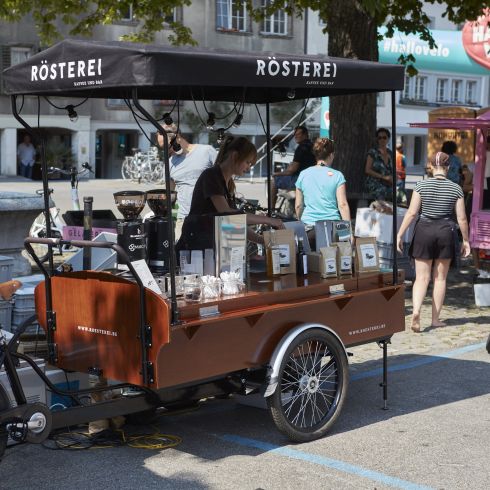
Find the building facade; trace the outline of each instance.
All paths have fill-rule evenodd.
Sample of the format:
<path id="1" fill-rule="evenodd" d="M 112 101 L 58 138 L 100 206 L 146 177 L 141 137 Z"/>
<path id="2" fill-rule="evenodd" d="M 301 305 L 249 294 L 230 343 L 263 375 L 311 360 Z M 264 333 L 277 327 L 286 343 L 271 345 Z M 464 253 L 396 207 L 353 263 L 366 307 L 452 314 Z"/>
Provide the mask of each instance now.
<path id="1" fill-rule="evenodd" d="M 21 114 L 30 125 L 37 127 L 39 110 L 39 125 L 47 136 L 49 153 L 56 166 L 66 166 L 88 162 L 95 168 L 96 178 L 117 178 L 121 176 L 121 165 L 125 156 L 130 154 L 133 148 L 148 149 L 154 128 L 150 124 L 140 121 L 140 130 L 125 102 L 119 99 L 89 99 L 78 106 L 81 101 L 68 100 L 52 97 L 48 98 L 26 97 L 19 104 L 22 108 Z M 199 48 L 209 49 L 218 48 L 241 51 L 301 53 L 305 52 L 305 21 L 281 11 L 259 22 L 252 21 L 241 0 L 201 0 L 174 10 L 174 17 L 190 28 Z M 17 23 L 0 23 L 0 71 L 27 58 L 41 49 L 31 19 L 25 19 Z M 5 94 L 0 77 L 0 175 L 14 175 L 18 174 L 16 152 L 17 146 L 22 140 L 24 130 L 11 114 L 11 100 Z M 207 142 L 210 134 L 201 123 L 201 119 L 206 120 L 206 112 L 202 104 L 198 104 L 199 119 L 192 103 L 185 102 L 178 107 L 183 123 L 181 127 L 184 134 L 194 141 Z M 130 8 L 124 19 L 116 24 L 99 26 L 94 29 L 91 40 L 113 41 L 139 28 Z M 242 125 L 233 129 L 234 133 L 254 136 L 262 132 L 255 107 L 246 107 Z M 158 116 L 175 108 L 172 116 L 176 119 L 175 101 L 160 100 L 143 102 L 148 110 Z M 168 45 L 168 28 L 156 33 L 155 43 Z M 65 109 L 68 104 L 75 105 L 78 118 L 70 120 Z M 218 117 L 226 113 L 229 106 L 216 104 L 212 108 Z M 256 0 L 265 4 L 271 0 Z M 273 129 L 279 128 L 273 121 Z"/>

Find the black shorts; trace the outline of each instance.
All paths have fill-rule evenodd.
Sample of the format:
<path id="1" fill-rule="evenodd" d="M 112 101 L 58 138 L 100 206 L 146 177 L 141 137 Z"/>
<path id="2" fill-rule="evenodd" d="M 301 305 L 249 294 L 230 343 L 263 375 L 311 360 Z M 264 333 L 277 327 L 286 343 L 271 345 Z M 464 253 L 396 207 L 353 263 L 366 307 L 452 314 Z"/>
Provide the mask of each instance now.
<path id="1" fill-rule="evenodd" d="M 420 218 L 416 225 L 410 248 L 410 254 L 413 258 L 426 259 L 454 259 L 456 247 L 455 238 L 456 234 L 454 221 L 445 218 L 439 219 L 426 219 Z"/>

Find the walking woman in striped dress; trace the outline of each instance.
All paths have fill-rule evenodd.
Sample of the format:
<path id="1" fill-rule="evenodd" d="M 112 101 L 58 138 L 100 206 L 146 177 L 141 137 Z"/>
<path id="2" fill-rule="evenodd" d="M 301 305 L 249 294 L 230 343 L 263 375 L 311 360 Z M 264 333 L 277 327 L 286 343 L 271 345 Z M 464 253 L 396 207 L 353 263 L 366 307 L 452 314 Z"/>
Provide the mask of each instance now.
<path id="1" fill-rule="evenodd" d="M 446 324 L 439 319 L 444 300 L 446 289 L 446 280 L 451 262 L 459 252 L 458 248 L 459 242 L 454 214 L 463 239 L 461 254 L 466 258 L 470 253 L 470 247 L 468 239 L 468 223 L 466 218 L 463 192 L 460 186 L 447 179 L 447 174 L 449 166 L 449 157 L 446 153 L 438 152 L 430 161 L 433 172 L 433 177 L 417 182 L 412 196 L 410 206 L 402 222 L 397 237 L 397 250 L 402 253 L 403 241 L 403 235 L 413 220 L 417 220 L 409 252 L 415 260 L 416 277 L 412 291 L 413 303 L 412 330 L 420 333 L 420 311 L 432 275 L 433 284 L 432 305 L 432 328 L 442 327 Z"/>

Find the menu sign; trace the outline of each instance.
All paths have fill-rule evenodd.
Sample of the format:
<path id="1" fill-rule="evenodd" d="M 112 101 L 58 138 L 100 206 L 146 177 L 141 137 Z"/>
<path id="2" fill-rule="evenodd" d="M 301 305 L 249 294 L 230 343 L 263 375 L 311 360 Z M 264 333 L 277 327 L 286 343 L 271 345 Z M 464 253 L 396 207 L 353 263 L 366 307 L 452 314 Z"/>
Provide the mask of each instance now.
<path id="1" fill-rule="evenodd" d="M 490 70 L 490 9 L 488 8 L 483 11 L 483 14 L 475 21 L 466 22 L 462 32 L 463 45 L 466 52 L 474 61 Z"/>

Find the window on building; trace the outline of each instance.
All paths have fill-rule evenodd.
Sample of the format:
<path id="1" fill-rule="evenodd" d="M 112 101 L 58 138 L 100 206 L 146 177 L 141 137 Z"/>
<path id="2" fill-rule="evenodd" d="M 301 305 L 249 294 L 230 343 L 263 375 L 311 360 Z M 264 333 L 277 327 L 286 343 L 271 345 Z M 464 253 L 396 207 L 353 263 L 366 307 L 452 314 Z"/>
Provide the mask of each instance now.
<path id="1" fill-rule="evenodd" d="M 17 64 L 26 60 L 32 55 L 32 49 L 27 47 L 11 47 L 10 50 L 10 64 L 13 65 Z"/>
<path id="2" fill-rule="evenodd" d="M 452 80 L 451 93 L 451 102 L 455 102 L 456 103 L 462 102 L 462 80 Z"/>
<path id="3" fill-rule="evenodd" d="M 416 76 L 415 79 L 415 89 L 414 98 L 421 101 L 426 100 L 427 77 L 423 76 Z"/>
<path id="4" fill-rule="evenodd" d="M 278 10 L 273 14 L 263 19 L 261 33 L 269 35 L 288 35 L 288 16 L 286 12 L 282 10 Z M 270 6 L 273 2 L 273 0 L 262 0 L 262 6 L 265 7 Z"/>
<path id="5" fill-rule="evenodd" d="M 167 25 L 173 22 L 182 22 L 183 14 L 182 7 L 174 7 L 171 13 L 169 14 L 164 14 L 164 21 Z"/>
<path id="6" fill-rule="evenodd" d="M 133 15 L 133 6 L 131 3 L 130 5 L 126 7 L 121 9 L 121 20 L 126 21 L 132 21 L 134 20 Z"/>
<path id="7" fill-rule="evenodd" d="M 448 79 L 443 79 L 439 78 L 437 79 L 436 94 L 436 102 L 448 102 Z"/>
<path id="8" fill-rule="evenodd" d="M 408 75 L 405 75 L 405 80 L 403 94 L 402 98 L 405 99 L 410 99 L 411 97 L 411 90 L 413 78 Z"/>
<path id="9" fill-rule="evenodd" d="M 242 0 L 217 0 L 216 5 L 216 11 L 217 15 L 216 24 L 218 30 L 223 30 L 241 32 L 248 32 L 248 15 L 246 7 L 246 3 Z"/>
<path id="10" fill-rule="evenodd" d="M 475 81 L 467 81 L 466 84 L 466 91 L 465 102 L 468 104 L 476 104 L 476 100 L 477 82 Z"/>

